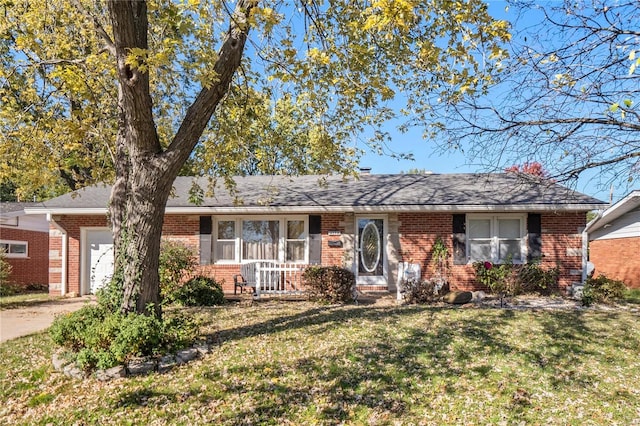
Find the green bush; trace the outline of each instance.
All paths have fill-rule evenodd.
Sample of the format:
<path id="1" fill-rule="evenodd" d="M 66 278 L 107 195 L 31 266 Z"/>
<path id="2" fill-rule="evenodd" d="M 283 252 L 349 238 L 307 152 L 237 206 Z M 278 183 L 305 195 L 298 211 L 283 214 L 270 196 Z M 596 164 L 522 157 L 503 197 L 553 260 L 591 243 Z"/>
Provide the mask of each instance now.
<path id="1" fill-rule="evenodd" d="M 159 263 L 160 294 L 162 299 L 166 299 L 171 302 L 173 298 L 173 293 L 179 291 L 183 284 L 185 277 L 193 274 L 197 265 L 196 254 L 194 250 L 180 242 L 170 241 L 163 241 L 161 247 Z"/>
<path id="2" fill-rule="evenodd" d="M 606 277 L 606 275 L 600 275 L 597 277 L 591 277 L 586 280 L 582 295 L 582 301 L 583 305 L 588 306 L 594 303 L 608 303 L 617 300 L 623 299 L 626 289 L 624 282 Z"/>
<path id="3" fill-rule="evenodd" d="M 353 300 L 353 290 L 355 287 L 355 277 L 353 273 L 346 269 L 335 266 L 324 267 L 320 266 L 312 266 L 305 269 L 302 278 L 303 284 L 310 300 L 328 303 L 345 303 Z"/>
<path id="4" fill-rule="evenodd" d="M 198 276 L 191 279 L 179 287 L 172 293 L 168 295 L 169 301 L 175 303 L 185 306 L 209 306 L 220 305 L 225 302 L 224 295 L 221 285 L 211 278 L 203 276 Z"/>
<path id="5" fill-rule="evenodd" d="M 542 268 L 539 261 L 534 261 L 521 266 L 518 271 L 518 278 L 521 283 L 521 288 L 524 293 L 537 293 L 543 295 L 549 295 L 558 290 L 558 281 L 560 273 L 560 270 L 558 266 L 546 270 Z"/>
<path id="6" fill-rule="evenodd" d="M 539 261 L 535 261 L 520 265 L 514 265 L 509 259 L 505 263 L 497 265 L 487 261 L 483 262 L 476 262 L 473 264 L 476 274 L 476 279 L 489 288 L 491 292 L 505 296 L 513 296 L 525 293 L 537 293 L 547 295 L 551 294 L 557 287 L 559 275 L 559 268 L 556 267 L 546 270 L 542 268 Z"/>
<path id="7" fill-rule="evenodd" d="M 0 249 L 0 297 L 9 296 L 15 294 L 15 290 L 14 286 L 10 283 L 9 279 L 11 272 L 12 268 L 10 264 L 6 260 L 5 253 L 4 249 Z"/>
<path id="8" fill-rule="evenodd" d="M 3 297 L 12 296 L 19 293 L 20 292 L 20 288 L 15 284 L 8 282 L 0 282 L 0 297 Z"/>
<path id="9" fill-rule="evenodd" d="M 408 303 L 428 303 L 437 301 L 440 297 L 441 291 L 438 290 L 438 286 L 436 281 L 432 280 L 421 281 L 409 280 L 405 285 L 405 298 Z"/>
<path id="10" fill-rule="evenodd" d="M 171 352 L 191 345 L 197 337 L 198 328 L 194 321 L 183 316 L 165 317 L 163 321 L 151 315 L 113 313 L 101 305 L 88 305 L 75 312 L 57 317 L 48 331 L 54 343 L 68 350 L 80 367 L 86 371 L 90 371 L 96 368 L 109 368 L 127 361 L 134 357 L 153 356 Z"/>
<path id="11" fill-rule="evenodd" d="M 490 289 L 491 292 L 503 296 L 519 294 L 521 290 L 520 282 L 517 278 L 517 272 L 514 270 L 512 262 L 508 261 L 503 264 L 496 265 L 491 262 L 486 261 L 484 262 L 475 262 L 473 266 L 476 273 L 476 277 L 478 281 Z"/>

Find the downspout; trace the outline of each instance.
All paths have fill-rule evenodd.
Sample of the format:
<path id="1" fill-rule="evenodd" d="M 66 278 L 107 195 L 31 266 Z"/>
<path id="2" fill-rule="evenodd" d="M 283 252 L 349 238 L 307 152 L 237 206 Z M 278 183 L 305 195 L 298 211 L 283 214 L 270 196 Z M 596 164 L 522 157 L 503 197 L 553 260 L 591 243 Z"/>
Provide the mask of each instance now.
<path id="1" fill-rule="evenodd" d="M 588 234 L 586 226 L 582 233 L 582 268 L 581 285 L 585 285 L 587 277 L 587 273 L 588 251 Z"/>
<path id="2" fill-rule="evenodd" d="M 67 287 L 67 257 L 68 235 L 65 229 L 61 227 L 53 220 L 52 216 L 49 212 L 47 215 L 47 221 L 55 227 L 61 234 L 62 238 L 61 245 L 62 256 L 61 263 L 61 275 L 60 292 L 61 296 L 65 296 Z"/>
<path id="3" fill-rule="evenodd" d="M 588 237 L 589 231 L 593 226 L 597 222 L 603 217 L 604 210 L 600 210 L 597 212 L 597 216 L 588 223 L 586 225 L 582 233 L 582 277 L 581 284 L 584 286 L 587 278 L 588 254 Z"/>

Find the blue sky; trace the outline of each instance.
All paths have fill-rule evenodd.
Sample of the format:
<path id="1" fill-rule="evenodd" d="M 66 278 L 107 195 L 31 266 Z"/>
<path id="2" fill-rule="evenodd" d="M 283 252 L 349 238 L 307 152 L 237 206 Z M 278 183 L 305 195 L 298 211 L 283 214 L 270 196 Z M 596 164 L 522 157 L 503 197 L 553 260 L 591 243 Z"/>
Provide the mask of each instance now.
<path id="1" fill-rule="evenodd" d="M 390 125 L 388 130 L 392 136 L 392 145 L 388 147 L 392 150 L 412 153 L 415 161 L 407 160 L 399 160 L 385 155 L 381 156 L 367 150 L 360 162 L 360 167 L 370 167 L 375 174 L 406 172 L 410 169 L 424 169 L 437 173 L 462 173 L 487 171 L 481 166 L 473 163 L 472 159 L 468 158 L 461 152 L 441 152 L 433 141 L 423 140 L 420 129 L 415 129 L 403 134 L 399 133 Z M 584 172 L 574 187 L 576 190 L 592 196 L 604 201 L 609 201 L 611 187 L 598 184 L 597 172 L 593 171 Z M 511 21 L 515 18 L 515 12 L 505 10 L 506 2 L 502 1 L 489 2 L 490 13 L 497 19 L 505 19 Z M 613 202 L 622 198 L 628 193 L 628 189 L 623 187 L 618 188 L 613 187 Z M 531 15 L 526 15 L 528 20 Z M 517 26 L 514 30 L 518 30 Z"/>

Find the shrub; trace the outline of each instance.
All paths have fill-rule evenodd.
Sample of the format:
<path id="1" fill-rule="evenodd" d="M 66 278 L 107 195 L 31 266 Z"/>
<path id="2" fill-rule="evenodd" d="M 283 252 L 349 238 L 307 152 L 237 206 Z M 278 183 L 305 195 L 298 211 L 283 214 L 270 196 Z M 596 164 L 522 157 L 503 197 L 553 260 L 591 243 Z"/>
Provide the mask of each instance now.
<path id="1" fill-rule="evenodd" d="M 161 247 L 159 263 L 160 294 L 162 299 L 171 299 L 174 292 L 178 291 L 182 284 L 185 276 L 192 275 L 197 265 L 196 254 L 193 249 L 179 242 L 171 241 L 163 241 Z"/>
<path id="2" fill-rule="evenodd" d="M 542 268 L 539 261 L 534 261 L 523 265 L 519 268 L 518 277 L 521 282 L 521 288 L 524 293 L 537 293 L 543 295 L 549 295 L 558 289 L 558 281 L 560 273 L 560 270 L 558 266 L 546 270 Z"/>
<path id="3" fill-rule="evenodd" d="M 424 281 L 414 280 L 409 280 L 404 284 L 405 292 L 405 298 L 408 303 L 425 303 L 434 302 L 439 299 L 440 287 L 436 280 L 428 280 Z"/>
<path id="4" fill-rule="evenodd" d="M 52 340 L 58 345 L 69 350 L 73 359 L 85 372 L 98 368 L 109 368 L 125 362 L 134 357 L 159 355 L 190 346 L 197 336 L 198 326 L 191 320 L 181 316 L 167 317 L 163 320 L 151 315 L 113 313 L 99 305 L 88 305 L 75 312 L 57 317 L 54 321 L 49 331 Z"/>
<path id="5" fill-rule="evenodd" d="M 16 284 L 8 282 L 1 282 L 0 285 L 0 297 L 5 297 L 14 295 L 20 292 L 20 289 Z"/>
<path id="6" fill-rule="evenodd" d="M 24 288 L 25 291 L 30 292 L 38 293 L 43 292 L 48 292 L 48 284 L 44 283 L 28 283 Z"/>
<path id="7" fill-rule="evenodd" d="M 624 296 L 626 288 L 624 282 L 606 277 L 606 275 L 600 275 L 597 277 L 591 277 L 587 279 L 583 290 L 582 299 L 583 305 L 588 306 L 594 303 L 608 303 L 617 300 L 622 299 Z"/>
<path id="8" fill-rule="evenodd" d="M 547 295 L 557 288 L 559 273 L 559 268 L 555 267 L 547 270 L 543 269 L 538 261 L 534 261 L 523 265 L 515 265 L 508 259 L 504 264 L 496 265 L 490 262 L 475 262 L 473 266 L 475 270 L 477 280 L 489 288 L 491 292 L 505 296 L 513 296 L 524 293 L 529 293 L 533 292 Z"/>
<path id="9" fill-rule="evenodd" d="M 353 300 L 353 290 L 355 287 L 355 277 L 353 273 L 346 269 L 335 266 L 324 267 L 320 266 L 312 266 L 304 270 L 302 277 L 303 284 L 310 300 L 331 303 L 345 303 Z"/>
<path id="10" fill-rule="evenodd" d="M 198 276 L 191 279 L 179 287 L 172 293 L 168 295 L 169 301 L 186 306 L 209 306 L 220 305 L 225 302 L 224 295 L 221 285 L 211 278 L 203 276 Z"/>
<path id="11" fill-rule="evenodd" d="M 0 296 L 4 297 L 10 295 L 15 294 L 15 288 L 10 284 L 9 279 L 11 273 L 12 267 L 6 260 L 5 255 L 4 249 L 0 249 Z"/>
<path id="12" fill-rule="evenodd" d="M 519 294 L 521 290 L 520 283 L 517 278 L 517 272 L 513 269 L 513 264 L 509 261 L 503 264 L 495 265 L 490 262 L 486 261 L 484 262 L 475 262 L 473 266 L 475 270 L 477 280 L 490 289 L 491 292 L 502 296 Z"/>

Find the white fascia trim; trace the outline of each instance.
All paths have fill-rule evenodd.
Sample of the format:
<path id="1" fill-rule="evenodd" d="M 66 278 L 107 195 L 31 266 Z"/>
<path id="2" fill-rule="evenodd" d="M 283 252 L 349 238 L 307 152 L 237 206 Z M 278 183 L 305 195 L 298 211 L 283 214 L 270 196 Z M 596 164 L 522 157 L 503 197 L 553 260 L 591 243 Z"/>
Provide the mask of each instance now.
<path id="1" fill-rule="evenodd" d="M 40 215 L 44 214 L 48 216 L 55 215 L 90 215 L 107 214 L 108 212 L 107 207 L 101 208 L 90 208 L 74 207 L 72 208 L 59 207 L 55 208 L 25 208 L 25 215 Z"/>
<path id="2" fill-rule="evenodd" d="M 405 205 L 383 206 L 287 206 L 245 207 L 241 206 L 235 207 L 166 207 L 166 214 L 251 214 L 274 213 L 282 214 L 309 213 L 321 213 L 326 212 L 331 213 L 352 212 L 357 214 L 364 213 L 416 212 L 488 212 L 525 212 L 538 211 L 561 212 L 571 211 L 584 212 L 602 207 L 598 204 L 583 204 L 549 205 L 527 204 L 525 205 L 488 205 L 484 206 L 472 205 Z"/>
<path id="3" fill-rule="evenodd" d="M 599 229 L 605 225 L 618 218 L 639 206 L 640 206 L 640 190 L 635 190 L 619 201 L 607 209 L 599 212 L 598 216 L 587 224 L 584 232 L 589 233 Z M 601 206 L 599 210 L 603 210 Z"/>
<path id="4" fill-rule="evenodd" d="M 191 206 L 169 207 L 165 208 L 165 214 L 188 214 L 192 215 L 203 214 L 279 214 L 339 213 L 343 212 L 364 213 L 413 212 L 463 212 L 467 213 L 482 212 L 577 212 L 585 212 L 603 207 L 599 204 L 523 204 L 521 205 L 404 205 L 382 206 L 267 206 L 247 207 L 243 206 L 223 207 L 213 207 Z M 51 208 L 46 210 L 38 209 L 25 210 L 26 214 L 39 214 L 46 213 L 52 215 L 88 215 L 107 214 L 107 208 Z"/>

